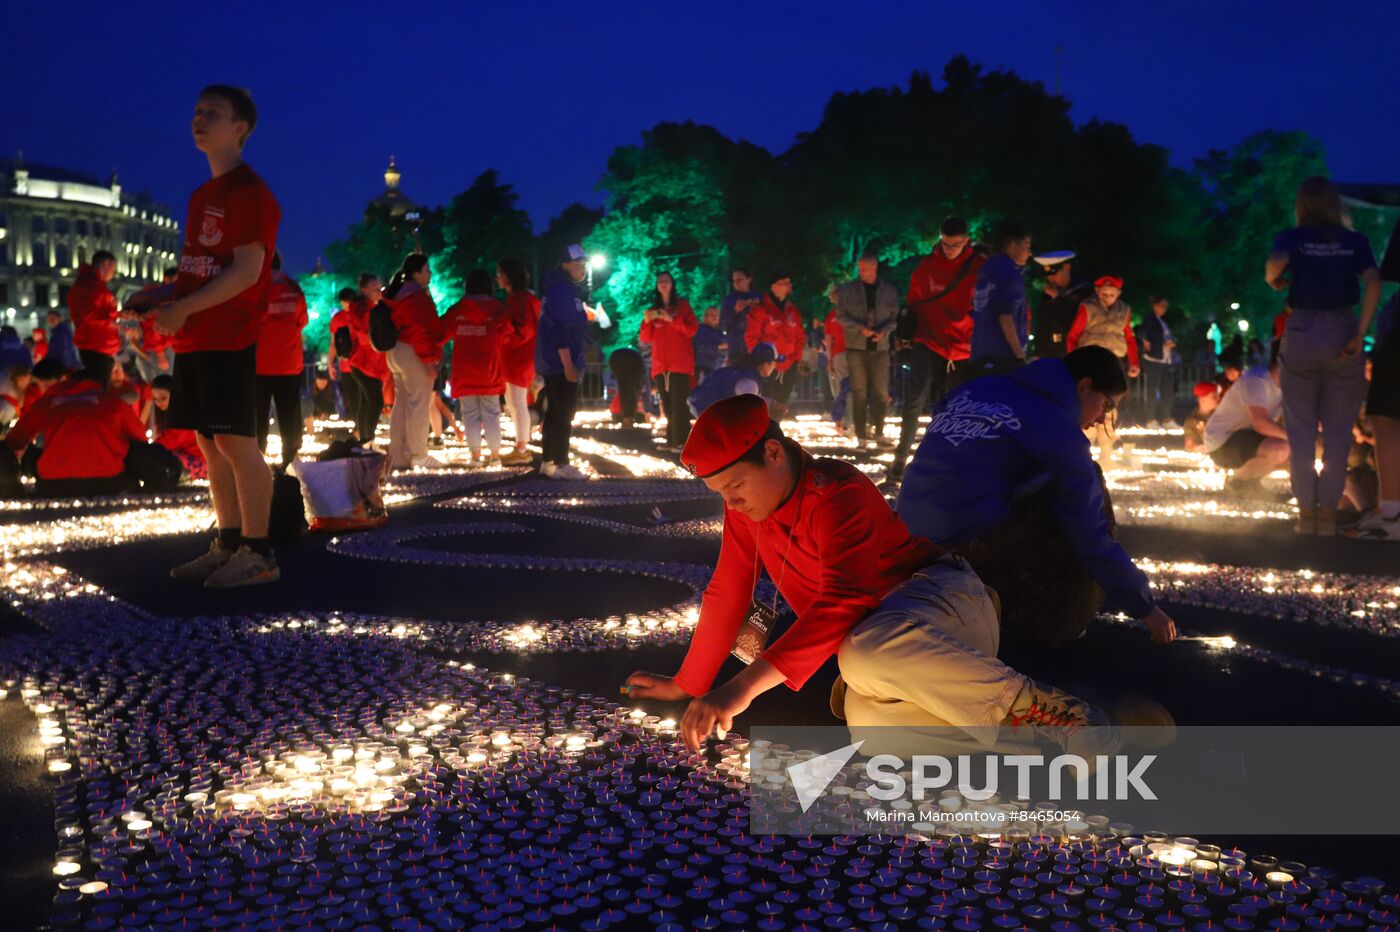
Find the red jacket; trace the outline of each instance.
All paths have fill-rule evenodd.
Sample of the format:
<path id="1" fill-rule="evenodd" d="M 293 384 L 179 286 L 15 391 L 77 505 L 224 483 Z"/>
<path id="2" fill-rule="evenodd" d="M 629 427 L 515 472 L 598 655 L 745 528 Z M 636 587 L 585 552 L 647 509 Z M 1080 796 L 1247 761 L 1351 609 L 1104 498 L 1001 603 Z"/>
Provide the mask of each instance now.
<path id="1" fill-rule="evenodd" d="M 270 282 L 267 308 L 261 320 L 256 356 L 256 374 L 266 376 L 300 375 L 303 370 L 302 332 L 309 320 L 305 296 L 298 284 L 283 272 L 274 271 Z"/>
<path id="2" fill-rule="evenodd" d="M 188 429 L 166 428 L 160 432 L 155 441 L 158 444 L 175 453 L 181 453 L 198 461 L 204 461 L 204 455 L 198 444 L 196 432 Z"/>
<path id="3" fill-rule="evenodd" d="M 505 302 L 506 316 L 510 329 L 502 339 L 501 358 L 505 382 L 519 386 L 529 386 L 534 379 L 535 373 L 534 365 L 538 324 L 540 313 L 540 300 L 531 290 L 509 293 Z"/>
<path id="4" fill-rule="evenodd" d="M 973 321 L 971 314 L 974 292 L 980 269 L 986 260 L 968 244 L 955 260 L 948 260 L 940 246 L 935 246 L 934 250 L 920 262 L 910 279 L 907 301 L 916 316 L 915 340 L 951 362 L 970 358 Z M 931 300 L 954 282 L 961 271 L 962 276 L 953 290 L 936 300 Z"/>
<path id="5" fill-rule="evenodd" d="M 459 301 L 442 318 L 447 339 L 454 341 L 450 382 L 452 397 L 501 395 L 505 389 L 504 371 L 501 362 L 501 346 L 509 328 L 505 307 L 500 301 L 488 296 L 472 296 Z"/>
<path id="6" fill-rule="evenodd" d="M 716 569 L 704 593 L 698 623 L 675 683 L 694 697 L 708 692 L 730 651 L 753 598 L 757 563 L 761 563 L 798 617 L 791 627 L 760 655 L 784 675 L 788 686 L 797 690 L 834 654 L 849 630 L 875 608 L 892 589 L 947 551 L 911 534 L 871 481 L 850 464 L 832 459 L 815 459 L 795 444 L 788 443 L 789 454 L 797 453 L 802 470 L 795 494 L 761 524 L 726 508 L 721 551 Z"/>
<path id="7" fill-rule="evenodd" d="M 652 345 L 652 360 L 651 375 L 656 376 L 669 372 L 694 375 L 695 359 L 693 339 L 698 330 L 699 324 L 690 305 L 683 299 L 677 299 L 671 311 L 673 319 L 668 322 L 660 319 L 644 321 L 640 326 L 639 335 L 640 343 Z"/>
<path id="8" fill-rule="evenodd" d="M 777 371 L 784 372 L 800 361 L 805 344 L 805 334 L 800 309 L 790 300 L 780 309 L 771 293 L 765 295 L 760 303 L 750 308 L 745 333 L 746 350 L 751 351 L 761 342 L 771 343 L 778 354 L 786 358 L 777 363 Z"/>
<path id="9" fill-rule="evenodd" d="M 398 340 L 411 346 L 420 359 L 433 366 L 439 361 L 444 340 L 443 328 L 431 295 L 415 283 L 409 282 L 402 288 L 395 299 L 384 298 L 385 303 L 391 308 L 393 321 L 398 330 Z"/>
<path id="10" fill-rule="evenodd" d="M 74 328 L 74 344 L 76 348 L 111 355 L 117 354 L 122 346 L 116 323 L 119 308 L 115 297 L 100 276 L 95 266 L 85 264 L 79 267 L 75 281 L 69 291 L 68 301 L 70 317 Z"/>
<path id="11" fill-rule="evenodd" d="M 4 441 L 18 457 L 36 436 L 44 434 L 44 450 L 37 463 L 38 477 L 48 480 L 67 479 L 106 478 L 123 473 L 125 459 L 131 442 L 146 442 L 146 432 L 130 405 L 89 378 L 71 377 L 57 383 L 23 414 Z"/>
<path id="12" fill-rule="evenodd" d="M 829 353 L 832 358 L 846 351 L 846 341 L 845 328 L 836 320 L 836 312 L 834 308 L 828 313 L 824 323 L 825 334 L 830 338 L 830 346 Z"/>
<path id="13" fill-rule="evenodd" d="M 330 344 L 328 351 L 328 357 L 334 360 L 340 373 L 348 372 L 350 368 L 350 356 L 341 356 L 335 352 L 335 334 L 342 329 L 349 329 L 351 343 L 353 348 L 355 337 L 352 327 L 353 310 L 342 309 L 332 316 L 329 324 Z"/>
<path id="14" fill-rule="evenodd" d="M 383 353 L 373 347 L 369 334 L 369 317 L 371 308 L 362 296 L 354 305 L 350 322 L 354 344 L 354 349 L 349 360 L 351 367 L 366 376 L 391 384 L 388 368 Z"/>

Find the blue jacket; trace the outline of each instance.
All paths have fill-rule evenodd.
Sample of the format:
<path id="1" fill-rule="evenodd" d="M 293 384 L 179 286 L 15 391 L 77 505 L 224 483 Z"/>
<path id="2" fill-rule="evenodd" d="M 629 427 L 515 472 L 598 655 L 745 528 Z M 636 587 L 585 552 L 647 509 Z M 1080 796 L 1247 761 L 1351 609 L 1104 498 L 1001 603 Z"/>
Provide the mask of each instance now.
<path id="1" fill-rule="evenodd" d="M 736 388 L 741 381 L 750 380 L 761 386 L 763 380 L 757 371 L 749 368 L 733 367 L 728 366 L 713 371 L 693 390 L 688 399 L 690 410 L 697 416 L 708 407 L 718 401 L 736 394 Z"/>
<path id="2" fill-rule="evenodd" d="M 545 277 L 541 293 L 541 310 L 538 324 L 536 348 L 536 371 L 543 376 L 557 376 L 565 373 L 559 350 L 568 347 L 576 370 L 583 370 L 583 352 L 587 334 L 587 319 L 577 285 L 563 268 L 555 267 Z"/>
<path id="3" fill-rule="evenodd" d="M 750 299 L 756 302 L 762 299 L 763 295 L 758 292 L 742 292 L 732 291 L 723 298 L 721 305 L 720 328 L 725 332 L 729 348 L 728 353 L 731 361 L 744 354 L 746 346 L 746 332 L 748 310 L 740 311 L 736 310 L 737 302 L 744 299 Z"/>
<path id="4" fill-rule="evenodd" d="M 56 359 L 73 372 L 82 369 L 83 365 L 74 343 L 72 330 L 70 324 L 65 321 L 61 321 L 49 331 L 47 357 Z"/>
<path id="5" fill-rule="evenodd" d="M 970 353 L 973 360 L 989 357 L 1012 357 L 1017 354 L 1008 346 L 1000 322 L 1000 316 L 1011 316 L 1023 355 L 1029 338 L 1028 329 L 1027 299 L 1023 269 L 1004 253 L 999 253 L 988 260 L 981 269 L 974 292 L 972 313 L 973 325 Z"/>
<path id="6" fill-rule="evenodd" d="M 896 509 L 912 533 L 953 549 L 978 539 L 1005 521 L 1015 501 L 1049 486 L 1053 497 L 1053 509 L 1064 536 L 1085 569 L 1123 610 L 1139 619 L 1149 613 L 1153 604 L 1147 579 L 1111 535 L 1107 519 L 1103 516 L 1104 492 L 1080 421 L 1080 404 L 1074 383 L 1062 359 L 1041 359 L 1009 375 L 985 377 L 972 381 L 938 405 L 920 446 L 905 473 Z"/>
<path id="7" fill-rule="evenodd" d="M 701 323 L 693 340 L 695 363 L 697 369 L 713 370 L 721 365 L 724 361 L 720 356 L 719 351 L 720 345 L 726 341 L 726 334 L 718 327 L 714 327 Z"/>

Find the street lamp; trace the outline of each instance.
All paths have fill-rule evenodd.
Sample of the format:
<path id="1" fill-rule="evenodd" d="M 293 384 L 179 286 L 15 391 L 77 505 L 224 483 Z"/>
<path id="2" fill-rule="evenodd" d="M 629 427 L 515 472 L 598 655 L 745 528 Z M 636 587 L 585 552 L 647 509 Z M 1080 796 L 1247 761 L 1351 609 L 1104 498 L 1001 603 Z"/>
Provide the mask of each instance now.
<path id="1" fill-rule="evenodd" d="M 1238 326 L 1239 330 L 1243 333 L 1247 333 L 1250 329 L 1250 325 L 1248 320 L 1243 320 L 1243 319 L 1238 322 Z"/>
<path id="2" fill-rule="evenodd" d="M 1239 302 L 1232 302 L 1230 305 L 1230 309 L 1233 311 L 1238 311 L 1241 306 Z"/>
<path id="3" fill-rule="evenodd" d="M 587 287 L 591 294 L 593 286 L 593 278 L 595 270 L 600 271 L 607 267 L 607 262 L 606 256 L 601 254 L 593 254 L 588 257 L 587 264 Z"/>

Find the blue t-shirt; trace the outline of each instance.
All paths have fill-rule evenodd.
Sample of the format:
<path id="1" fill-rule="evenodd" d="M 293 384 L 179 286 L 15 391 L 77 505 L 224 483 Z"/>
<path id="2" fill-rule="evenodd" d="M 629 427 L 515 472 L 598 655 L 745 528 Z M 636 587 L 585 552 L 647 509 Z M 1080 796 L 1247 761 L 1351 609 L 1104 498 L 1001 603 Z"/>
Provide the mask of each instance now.
<path id="1" fill-rule="evenodd" d="M 1290 279 L 1289 304 L 1293 309 L 1316 310 L 1348 309 L 1360 302 L 1359 275 L 1377 265 L 1370 243 L 1364 235 L 1342 227 L 1328 226 L 1323 227 L 1299 227 L 1282 232 L 1275 238 L 1272 253 L 1289 255 L 1289 265 L 1285 272 Z"/>
<path id="2" fill-rule="evenodd" d="M 981 269 L 974 292 L 972 314 L 974 323 L 970 352 L 972 359 L 1016 356 L 1015 350 L 1007 344 L 999 319 L 1003 315 L 1011 315 L 1022 352 L 1028 343 L 1028 319 L 1024 269 L 1003 252 L 988 259 Z"/>

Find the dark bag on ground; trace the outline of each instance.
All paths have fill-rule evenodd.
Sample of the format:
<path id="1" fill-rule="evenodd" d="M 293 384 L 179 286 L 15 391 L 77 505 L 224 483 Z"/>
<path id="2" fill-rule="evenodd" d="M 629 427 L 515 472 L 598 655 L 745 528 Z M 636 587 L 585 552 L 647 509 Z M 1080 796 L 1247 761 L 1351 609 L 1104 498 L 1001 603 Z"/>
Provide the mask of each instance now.
<path id="1" fill-rule="evenodd" d="M 306 527 L 302 504 L 301 484 L 295 476 L 284 473 L 275 473 L 274 478 L 273 495 L 269 520 L 268 537 L 271 544 L 280 545 L 295 544 Z"/>
<path id="2" fill-rule="evenodd" d="M 349 327 L 341 327 L 334 332 L 333 342 L 336 353 L 339 359 L 347 359 L 353 354 L 353 338 Z"/>
<path id="3" fill-rule="evenodd" d="M 179 485 L 182 473 L 182 464 L 176 455 L 165 447 L 152 443 L 131 443 L 124 461 L 125 473 L 143 493 L 163 493 L 175 491 Z"/>
<path id="4" fill-rule="evenodd" d="M 374 348 L 382 352 L 388 352 L 396 346 L 398 341 L 398 330 L 392 319 L 392 310 L 386 303 L 381 300 L 370 310 L 369 330 L 371 343 Z"/>
<path id="5" fill-rule="evenodd" d="M 0 444 L 0 498 L 10 498 L 18 496 L 21 490 L 19 461 L 13 452 L 6 446 Z"/>

